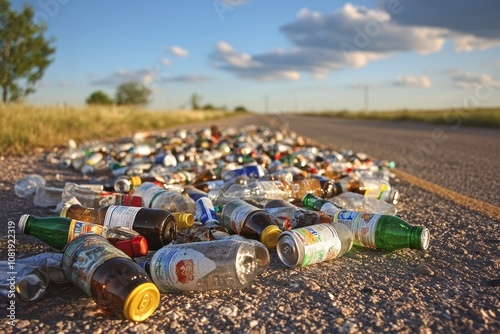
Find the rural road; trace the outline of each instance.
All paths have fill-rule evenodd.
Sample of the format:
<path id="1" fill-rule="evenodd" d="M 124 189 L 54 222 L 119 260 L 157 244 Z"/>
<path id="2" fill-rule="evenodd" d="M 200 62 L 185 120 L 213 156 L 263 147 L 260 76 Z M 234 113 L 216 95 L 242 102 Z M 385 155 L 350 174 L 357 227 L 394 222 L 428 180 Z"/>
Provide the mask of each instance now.
<path id="1" fill-rule="evenodd" d="M 465 333 L 500 333 L 500 230 L 498 166 L 500 162 L 500 130 L 469 128 L 461 126 L 345 120 L 280 114 L 275 115 L 232 118 L 215 122 L 220 126 L 240 126 L 244 124 L 280 125 L 329 147 L 362 151 L 378 158 L 396 160 L 398 172 L 393 184 L 402 195 L 398 208 L 400 216 L 411 224 L 427 226 L 431 233 L 430 248 L 425 252 L 406 249 L 388 253 L 356 248 L 341 258 L 298 269 L 289 269 L 282 264 L 275 251 L 271 251 L 271 267 L 247 288 L 240 291 L 220 291 L 163 295 L 157 311 L 146 321 L 138 323 L 108 317 L 100 311 L 92 300 L 70 284 L 52 285 L 42 300 L 30 304 L 16 305 L 15 326 L 10 326 L 5 303 L 1 303 L 0 333 L 237 333 Z M 50 210 L 36 207 L 29 201 L 15 197 L 12 187 L 18 178 L 34 171 L 42 173 L 51 185 L 62 186 L 65 181 L 85 182 L 79 174 L 70 170 L 56 169 L 44 161 L 44 153 L 21 157 L 5 157 L 0 160 L 0 199 L 2 206 L 0 213 L 1 238 L 0 259 L 7 259 L 7 227 L 9 221 L 16 221 L 25 213 L 41 216 L 51 216 Z M 20 258 L 52 250 L 31 237 L 17 235 L 16 255 Z"/>

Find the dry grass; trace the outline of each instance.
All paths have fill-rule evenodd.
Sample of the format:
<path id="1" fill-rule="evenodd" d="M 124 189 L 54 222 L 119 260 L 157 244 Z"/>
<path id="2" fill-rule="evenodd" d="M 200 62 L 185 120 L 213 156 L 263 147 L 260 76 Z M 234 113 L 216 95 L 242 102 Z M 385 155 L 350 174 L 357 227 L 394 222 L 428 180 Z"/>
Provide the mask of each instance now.
<path id="1" fill-rule="evenodd" d="M 385 121 L 412 121 L 439 124 L 474 126 L 496 128 L 500 128 L 500 108 L 483 108 L 479 109 L 451 109 L 429 110 L 407 110 L 385 111 L 358 112 L 344 111 L 330 111 L 309 113 L 305 113 L 306 115 L 317 116 L 325 116 L 352 119 L 365 119 Z"/>
<path id="2" fill-rule="evenodd" d="M 49 149 L 55 146 L 65 145 L 71 137 L 78 142 L 93 140 L 104 140 L 129 136 L 138 131 L 162 130 L 184 124 L 204 121 L 241 114 L 224 111 L 194 111 L 188 110 L 166 111 L 150 111 L 138 108 L 126 107 L 85 107 L 81 108 L 63 107 L 41 107 L 26 105 L 0 105 L 0 155 L 6 155 L 23 154 L 28 153 L 37 148 Z"/>

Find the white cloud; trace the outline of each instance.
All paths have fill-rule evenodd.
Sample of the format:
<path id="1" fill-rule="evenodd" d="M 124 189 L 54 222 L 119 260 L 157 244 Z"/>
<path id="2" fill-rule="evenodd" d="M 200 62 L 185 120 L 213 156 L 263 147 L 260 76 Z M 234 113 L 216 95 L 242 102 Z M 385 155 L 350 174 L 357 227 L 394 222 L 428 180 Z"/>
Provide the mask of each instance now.
<path id="1" fill-rule="evenodd" d="M 199 83 L 209 81 L 211 80 L 211 78 L 207 76 L 196 74 L 192 74 L 190 75 L 181 75 L 169 78 L 167 78 L 164 80 L 170 82 L 189 83 Z"/>
<path id="2" fill-rule="evenodd" d="M 179 46 L 171 46 L 169 49 L 169 50 L 172 54 L 177 56 L 180 57 L 185 57 L 189 55 L 188 51 Z"/>
<path id="3" fill-rule="evenodd" d="M 171 64 L 171 63 L 170 59 L 166 58 L 163 58 L 161 61 L 163 65 L 168 66 L 172 65 Z"/>
<path id="4" fill-rule="evenodd" d="M 458 71 L 452 76 L 452 80 L 453 84 L 456 88 L 466 89 L 470 89 L 484 87 L 486 86 L 491 87 L 500 87 L 500 81 L 497 81 L 492 78 L 491 75 L 484 73 L 466 72 Z"/>
<path id="5" fill-rule="evenodd" d="M 419 75 L 421 76 L 408 76 L 397 78 L 397 79 L 393 81 L 393 85 L 401 87 L 410 87 L 427 88 L 431 87 L 431 81 L 428 77 L 424 75 Z"/>
<path id="6" fill-rule="evenodd" d="M 283 25 L 280 29 L 292 44 L 292 48 L 288 51 L 280 48 L 258 54 L 247 54 L 237 50 L 226 42 L 219 42 L 210 57 L 214 66 L 243 78 L 268 81 L 277 80 L 298 80 L 304 72 L 317 79 L 323 79 L 333 71 L 348 67 L 361 68 L 376 60 L 391 57 L 398 53 L 413 52 L 424 55 L 441 51 L 447 41 L 453 41 L 456 50 L 463 51 L 488 48 L 500 42 L 500 22 L 490 12 L 486 21 L 487 28 L 481 28 L 481 19 L 467 17 L 468 28 L 460 29 L 460 16 L 449 14 L 455 0 L 445 0 L 447 8 L 435 1 L 419 0 L 415 15 L 427 16 L 414 19 L 410 8 L 418 1 L 402 3 L 402 10 L 396 14 L 393 7 L 383 6 L 373 9 L 348 3 L 330 13 L 315 12 L 307 8 L 302 8 L 293 22 Z M 426 76 L 402 78 L 394 84 L 422 87 L 428 87 L 432 84 Z M 465 9 L 479 5 L 473 1 L 456 0 L 467 15 Z M 438 24 L 441 17 L 436 17 L 429 8 L 434 7 L 443 12 L 443 24 Z M 496 1 L 499 5 L 492 5 L 490 0 L 490 5 L 496 8 L 500 6 L 500 1 Z M 389 0 L 381 0 L 382 4 L 387 4 Z"/>
<path id="7" fill-rule="evenodd" d="M 94 85 L 113 86 L 117 86 L 123 83 L 131 81 L 141 83 L 145 85 L 150 86 L 165 81 L 165 74 L 157 68 L 153 69 L 143 69 L 135 70 L 123 69 L 119 69 L 114 73 L 111 74 L 106 77 L 101 77 L 93 76 L 91 79 L 91 84 Z"/>

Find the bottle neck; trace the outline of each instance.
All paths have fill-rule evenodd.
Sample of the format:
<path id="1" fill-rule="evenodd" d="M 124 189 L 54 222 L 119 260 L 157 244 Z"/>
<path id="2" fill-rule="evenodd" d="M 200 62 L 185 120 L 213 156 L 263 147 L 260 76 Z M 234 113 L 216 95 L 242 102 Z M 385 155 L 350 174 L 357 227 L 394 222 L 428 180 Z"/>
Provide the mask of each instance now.
<path id="1" fill-rule="evenodd" d="M 430 234 L 428 229 L 424 227 L 420 226 L 412 226 L 410 230 L 409 243 L 409 248 L 421 250 L 425 250 L 428 248 L 429 244 Z"/>

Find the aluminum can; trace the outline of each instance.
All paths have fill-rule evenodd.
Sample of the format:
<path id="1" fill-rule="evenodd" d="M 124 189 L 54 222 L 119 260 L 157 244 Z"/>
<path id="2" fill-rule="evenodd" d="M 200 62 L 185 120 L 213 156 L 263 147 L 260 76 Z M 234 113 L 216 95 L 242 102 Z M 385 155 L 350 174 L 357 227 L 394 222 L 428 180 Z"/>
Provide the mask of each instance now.
<path id="1" fill-rule="evenodd" d="M 308 265 L 325 261 L 338 257 L 342 248 L 342 243 L 338 233 L 330 224 L 319 224 L 303 227 L 282 232 L 277 241 L 277 252 L 280 259 L 286 266 L 294 268 L 297 267 L 304 267 Z"/>

